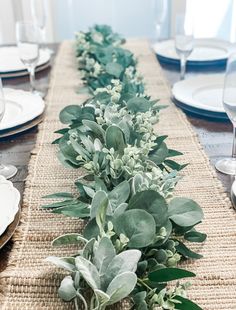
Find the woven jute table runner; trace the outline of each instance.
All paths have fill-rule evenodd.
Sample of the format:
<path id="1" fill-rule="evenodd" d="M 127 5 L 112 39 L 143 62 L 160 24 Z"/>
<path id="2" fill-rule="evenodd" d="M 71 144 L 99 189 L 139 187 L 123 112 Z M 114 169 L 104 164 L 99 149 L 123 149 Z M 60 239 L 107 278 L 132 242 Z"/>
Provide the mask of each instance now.
<path id="1" fill-rule="evenodd" d="M 56 192 L 74 190 L 73 182 L 83 171 L 66 169 L 59 163 L 56 157 L 56 146 L 50 144 L 57 136 L 54 131 L 63 127 L 58 120 L 59 111 L 68 104 L 81 104 L 86 96 L 75 92 L 82 84 L 78 73 L 72 44 L 66 41 L 60 47 L 51 76 L 49 91 L 47 97 L 47 112 L 44 122 L 40 125 L 35 149 L 32 154 L 29 166 L 29 172 L 26 182 L 22 209 L 21 222 L 13 238 L 14 244 L 11 252 L 8 266 L 0 276 L 0 309 L 3 310 L 74 309 L 74 305 L 70 303 L 64 303 L 57 297 L 57 288 L 60 283 L 61 276 L 56 273 L 56 269 L 44 261 L 47 256 L 52 255 L 65 256 L 72 252 L 73 248 L 52 248 L 51 241 L 56 237 L 64 233 L 75 232 L 82 229 L 83 225 L 82 221 L 71 219 L 44 211 L 39 207 L 47 202 L 42 196 Z M 192 198 L 198 202 L 204 210 L 205 220 L 200 226 L 201 230 L 209 235 L 204 245 L 193 248 L 203 254 L 204 258 L 193 262 L 189 262 L 183 266 L 197 274 L 196 278 L 192 280 L 192 287 L 189 292 L 190 297 L 201 305 L 204 310 L 236 310 L 236 217 L 229 201 L 225 194 L 222 186 L 201 147 L 195 134 L 183 113 L 170 102 L 170 90 L 158 64 L 146 41 L 138 40 L 130 40 L 126 46 L 139 58 L 139 70 L 144 75 L 147 86 L 147 92 L 154 98 L 160 98 L 162 104 L 168 104 L 168 108 L 161 113 L 160 121 L 156 127 L 157 133 L 169 135 L 168 145 L 185 153 L 181 161 L 191 163 L 183 170 L 184 178 L 179 182 L 175 194 Z M 124 304 L 119 309 L 129 309 Z"/>

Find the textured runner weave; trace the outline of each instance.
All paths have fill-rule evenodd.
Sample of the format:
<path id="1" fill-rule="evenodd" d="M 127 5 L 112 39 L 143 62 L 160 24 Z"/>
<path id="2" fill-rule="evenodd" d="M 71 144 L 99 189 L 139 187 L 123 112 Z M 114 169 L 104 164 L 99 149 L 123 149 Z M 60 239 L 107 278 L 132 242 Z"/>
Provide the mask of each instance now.
<path id="1" fill-rule="evenodd" d="M 61 275 L 55 272 L 56 268 L 43 260 L 48 256 L 53 255 L 65 256 L 74 252 L 74 248 L 55 248 L 51 247 L 51 241 L 60 234 L 80 231 L 83 226 L 82 222 L 59 215 L 55 215 L 41 209 L 41 205 L 47 203 L 41 196 L 56 192 L 74 190 L 73 182 L 83 171 L 67 169 L 60 164 L 56 157 L 56 147 L 50 144 L 58 136 L 53 132 L 63 127 L 58 120 L 59 111 L 68 104 L 81 104 L 85 99 L 85 95 L 77 94 L 76 90 L 82 85 L 77 69 L 73 48 L 71 42 L 66 42 L 61 45 L 53 67 L 47 98 L 47 112 L 44 122 L 40 125 L 36 145 L 31 157 L 28 176 L 26 182 L 22 209 L 21 222 L 13 238 L 14 244 L 11 252 L 8 266 L 0 276 L 0 310 L 37 310 L 42 309 L 59 310 L 74 309 L 73 303 L 64 303 L 57 297 L 57 288 L 60 283 Z M 197 137 L 183 113 L 170 102 L 170 90 L 158 64 L 146 41 L 138 40 L 129 40 L 126 46 L 139 58 L 139 70 L 144 75 L 147 86 L 147 92 L 154 98 L 160 98 L 162 104 L 168 104 L 168 108 L 161 113 L 160 122 L 156 127 L 157 133 L 169 135 L 168 146 L 184 152 L 181 161 L 191 163 L 183 170 L 184 177 L 179 183 L 176 190 L 177 195 L 189 197 L 197 201 L 204 208 L 205 219 L 199 228 L 209 235 L 204 245 L 193 248 L 203 254 L 204 258 L 193 262 L 189 262 L 184 266 L 198 275 L 192 281 L 193 285 L 189 292 L 190 297 L 201 305 L 204 310 L 236 310 L 236 217 L 229 200 L 224 193 L 224 190 L 199 143 Z M 129 309 L 128 305 L 123 304 L 116 309 Z"/>

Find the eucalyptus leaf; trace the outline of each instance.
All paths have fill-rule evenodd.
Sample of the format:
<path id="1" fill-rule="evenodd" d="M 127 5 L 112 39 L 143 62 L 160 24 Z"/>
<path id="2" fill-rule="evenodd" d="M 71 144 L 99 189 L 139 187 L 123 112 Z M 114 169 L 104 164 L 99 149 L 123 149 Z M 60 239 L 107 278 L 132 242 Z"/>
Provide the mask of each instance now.
<path id="1" fill-rule="evenodd" d="M 176 224 L 183 227 L 196 225 L 197 224 L 203 219 L 203 212 L 199 205 L 194 201 L 190 199 L 186 198 L 177 197 L 173 199 L 172 199 L 169 204 L 169 218 Z"/>
<path id="2" fill-rule="evenodd" d="M 131 199 L 130 198 L 128 209 L 142 209 L 149 213 L 154 217 L 156 224 L 157 227 L 162 227 L 166 222 L 168 218 L 168 209 L 167 204 L 164 198 L 157 192 L 153 190 L 147 190 L 136 193 Z"/>
<path id="3" fill-rule="evenodd" d="M 203 257 L 203 256 L 199 254 L 194 252 L 187 247 L 186 245 L 179 241 L 178 240 L 178 245 L 176 247 L 177 252 L 184 256 L 186 258 L 199 259 Z"/>
<path id="4" fill-rule="evenodd" d="M 203 233 L 198 232 L 193 230 L 189 231 L 184 234 L 184 238 L 189 241 L 192 242 L 196 242 L 200 243 L 205 241 L 207 237 L 207 235 Z"/>
<path id="5" fill-rule="evenodd" d="M 156 224 L 154 219 L 152 215 L 145 211 L 140 209 L 132 209 L 134 210 L 129 210 L 120 215 L 114 219 L 113 223 L 114 225 L 114 229 L 117 235 L 123 234 L 129 238 L 128 247 L 131 248 L 140 248 L 145 247 L 149 245 L 154 241 L 156 230 Z"/>
<path id="6" fill-rule="evenodd" d="M 136 96 L 128 100 L 127 105 L 128 110 L 129 110 L 134 113 L 141 112 L 145 113 L 146 112 L 152 107 L 152 105 L 150 101 L 142 97 L 136 97 Z"/>
<path id="7" fill-rule="evenodd" d="M 122 66 L 120 64 L 113 62 L 109 62 L 111 63 L 107 63 L 105 68 L 106 72 L 113 76 L 117 78 L 119 78 L 121 74 L 124 70 Z"/>
<path id="8" fill-rule="evenodd" d="M 167 282 L 184 278 L 191 277 L 195 277 L 195 274 L 189 271 L 183 269 L 175 268 L 162 268 L 164 269 L 159 269 L 152 272 L 148 275 L 149 280 L 152 281 L 159 283 Z"/>
<path id="9" fill-rule="evenodd" d="M 112 125 L 108 127 L 105 134 L 105 139 L 107 148 L 110 149 L 112 148 L 120 154 L 122 155 L 124 152 L 124 148 L 126 147 L 124 134 L 122 130 L 119 127 L 115 125 Z"/>
<path id="10" fill-rule="evenodd" d="M 203 309 L 193 302 L 188 299 L 181 296 L 175 296 L 175 300 L 179 301 L 180 302 L 175 304 L 175 309 L 184 310 L 203 310 Z"/>
<path id="11" fill-rule="evenodd" d="M 88 120 L 83 120 L 82 123 L 90 129 L 96 137 L 97 137 L 102 141 L 104 141 L 105 132 L 102 128 L 102 127 L 97 124 L 96 122 Z"/>
<path id="12" fill-rule="evenodd" d="M 70 124 L 74 119 L 75 121 L 80 114 L 81 112 L 81 107 L 77 105 L 72 105 L 65 107 L 60 113 L 59 117 L 61 122 L 64 124 Z"/>

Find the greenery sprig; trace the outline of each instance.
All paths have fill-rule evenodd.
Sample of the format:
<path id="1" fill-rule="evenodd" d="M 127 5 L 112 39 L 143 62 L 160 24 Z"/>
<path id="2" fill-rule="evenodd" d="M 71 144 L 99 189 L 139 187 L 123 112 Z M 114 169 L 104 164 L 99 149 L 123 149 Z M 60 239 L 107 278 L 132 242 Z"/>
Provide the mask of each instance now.
<path id="1" fill-rule="evenodd" d="M 82 168 L 88 173 L 74 181 L 79 194 L 57 193 L 44 198 L 58 200 L 43 207 L 54 213 L 86 220 L 83 234 L 75 233 L 60 236 L 53 241 L 53 246 L 77 245 L 78 252 L 66 258 L 51 257 L 47 260 L 68 271 L 70 275 L 64 278 L 59 289 L 59 296 L 66 301 L 73 300 L 79 310 L 79 299 L 86 309 L 103 310 L 126 297 L 130 296 L 132 309 L 142 310 L 149 309 L 178 309 L 197 310 L 201 308 L 186 297 L 186 293 L 189 283 L 169 286 L 169 282 L 195 276 L 192 272 L 179 268 L 179 263 L 185 259 L 198 259 L 202 256 L 192 251 L 185 242 L 205 242 L 206 235 L 195 230 L 195 226 L 203 220 L 203 213 L 199 205 L 191 199 L 179 197 L 173 198 L 173 190 L 180 177 L 178 171 L 186 167 L 172 159 L 183 153 L 168 148 L 166 142 L 167 136 L 159 136 L 152 127 L 158 121 L 159 111 L 163 106 L 146 94 L 143 80 L 136 68 L 137 62 L 132 53 L 121 46 L 124 41 L 120 36 L 112 32 L 110 26 L 96 25 L 88 33 L 79 32 L 76 36 L 76 53 L 79 69 L 82 75 L 89 97 L 82 105 L 70 105 L 60 112 L 60 121 L 67 126 L 57 132 L 62 136 L 53 142 L 59 145 L 58 157 L 64 165 L 75 169 Z"/>

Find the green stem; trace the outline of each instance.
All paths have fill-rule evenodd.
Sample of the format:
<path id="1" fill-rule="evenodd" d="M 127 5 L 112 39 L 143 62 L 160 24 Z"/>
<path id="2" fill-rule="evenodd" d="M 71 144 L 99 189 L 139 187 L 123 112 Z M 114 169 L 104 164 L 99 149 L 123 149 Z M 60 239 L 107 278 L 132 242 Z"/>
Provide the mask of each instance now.
<path id="1" fill-rule="evenodd" d="M 137 282 L 144 286 L 149 290 L 151 291 L 154 290 L 143 281 L 145 280 L 141 280 L 139 277 L 137 281 L 139 281 Z"/>

